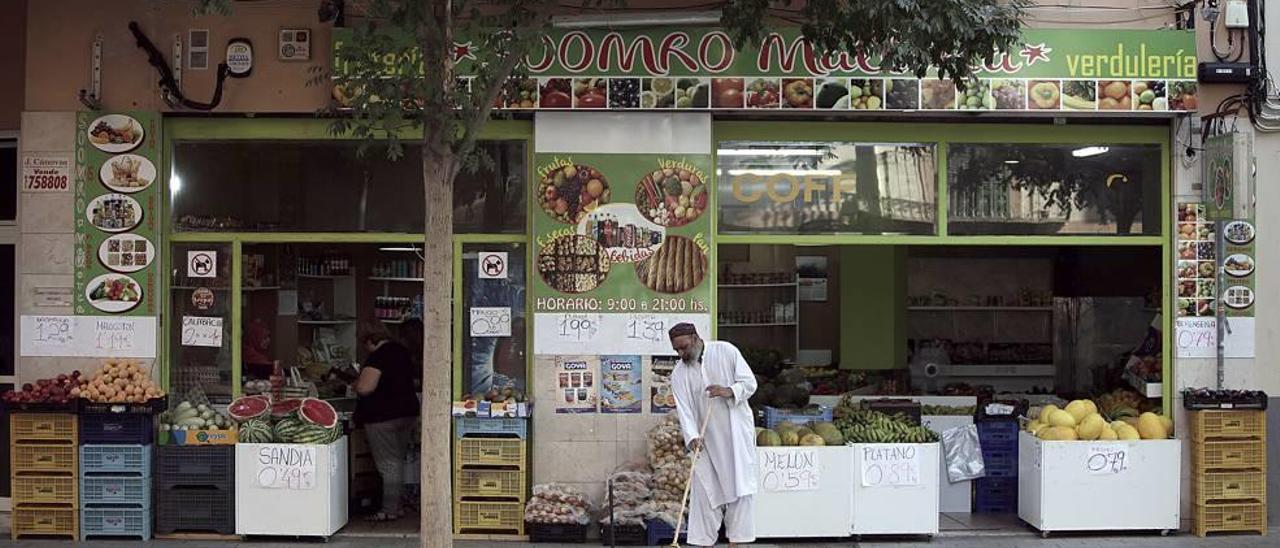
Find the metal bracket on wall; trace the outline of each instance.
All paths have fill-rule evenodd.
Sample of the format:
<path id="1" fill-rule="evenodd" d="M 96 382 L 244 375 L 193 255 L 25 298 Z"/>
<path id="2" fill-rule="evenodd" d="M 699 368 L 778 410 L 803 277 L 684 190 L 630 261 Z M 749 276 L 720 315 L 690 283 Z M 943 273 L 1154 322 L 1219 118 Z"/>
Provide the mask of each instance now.
<path id="1" fill-rule="evenodd" d="M 172 68 L 173 78 L 178 92 L 181 92 L 182 87 L 183 46 L 181 33 L 175 33 L 172 49 Z M 160 91 L 162 98 L 170 108 L 177 108 L 182 105 L 168 88 L 162 86 Z"/>
<path id="2" fill-rule="evenodd" d="M 79 99 L 87 108 L 98 111 L 101 107 L 101 88 L 102 66 L 103 36 L 99 33 L 95 37 L 92 47 L 91 54 L 91 72 L 90 76 L 91 80 L 89 90 L 81 89 L 79 92 Z"/>

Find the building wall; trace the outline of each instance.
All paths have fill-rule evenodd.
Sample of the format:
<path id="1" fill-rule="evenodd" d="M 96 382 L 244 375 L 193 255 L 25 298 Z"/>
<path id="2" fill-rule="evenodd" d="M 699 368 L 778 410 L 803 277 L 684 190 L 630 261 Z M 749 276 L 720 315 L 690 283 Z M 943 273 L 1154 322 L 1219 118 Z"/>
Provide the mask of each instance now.
<path id="1" fill-rule="evenodd" d="M 0 73 L 7 76 L 0 80 L 0 132 L 18 130 L 20 126 L 20 118 L 24 103 L 24 79 L 19 76 L 25 74 L 26 20 L 26 0 L 11 0 L 0 3 L 0 52 L 6 52 L 0 58 Z"/>

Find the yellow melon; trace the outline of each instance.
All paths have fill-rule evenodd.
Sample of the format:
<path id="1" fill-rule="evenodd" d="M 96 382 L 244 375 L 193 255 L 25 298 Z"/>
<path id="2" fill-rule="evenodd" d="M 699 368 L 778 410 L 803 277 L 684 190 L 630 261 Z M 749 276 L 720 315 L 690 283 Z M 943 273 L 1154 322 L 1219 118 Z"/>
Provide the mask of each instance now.
<path id="1" fill-rule="evenodd" d="M 1139 417 L 1137 431 L 1143 440 L 1168 439 L 1168 432 L 1158 416 L 1153 413 L 1148 412 L 1143 414 Z"/>
<path id="2" fill-rule="evenodd" d="M 1041 431 L 1040 438 L 1047 441 L 1073 441 L 1078 439 L 1076 432 L 1073 428 L 1062 426 L 1051 426 Z"/>
<path id="3" fill-rule="evenodd" d="M 1101 436 L 1106 425 L 1105 420 L 1099 415 L 1095 413 L 1085 417 L 1076 430 L 1079 439 L 1084 440 L 1096 440 Z"/>
<path id="4" fill-rule="evenodd" d="M 1118 431 L 1121 427 L 1129 424 L 1121 420 L 1114 420 L 1108 425 L 1113 429 Z"/>
<path id="5" fill-rule="evenodd" d="M 1091 413 L 1087 400 L 1073 400 L 1066 406 L 1065 411 L 1071 415 L 1078 425 L 1083 419 Z"/>
<path id="6" fill-rule="evenodd" d="M 1123 440 L 1128 441 L 1141 439 L 1139 432 L 1134 428 L 1126 424 L 1117 430 L 1116 430 L 1119 440 Z"/>
<path id="7" fill-rule="evenodd" d="M 1118 440 L 1118 434 L 1114 429 L 1108 426 L 1103 429 L 1102 433 L 1098 439 L 1105 441 L 1111 441 Z"/>
<path id="8" fill-rule="evenodd" d="M 1167 435 L 1171 437 L 1174 432 L 1174 427 L 1172 419 L 1164 415 L 1160 415 L 1159 418 L 1162 424 L 1164 425 Z"/>
<path id="9" fill-rule="evenodd" d="M 1049 422 L 1048 418 L 1052 415 L 1052 413 L 1059 410 L 1058 406 L 1050 404 L 1043 407 L 1039 415 L 1038 420 L 1042 423 L 1048 424 Z"/>
<path id="10" fill-rule="evenodd" d="M 1071 413 L 1063 410 L 1055 410 L 1049 417 L 1048 424 L 1059 427 L 1074 428 L 1078 422 Z"/>

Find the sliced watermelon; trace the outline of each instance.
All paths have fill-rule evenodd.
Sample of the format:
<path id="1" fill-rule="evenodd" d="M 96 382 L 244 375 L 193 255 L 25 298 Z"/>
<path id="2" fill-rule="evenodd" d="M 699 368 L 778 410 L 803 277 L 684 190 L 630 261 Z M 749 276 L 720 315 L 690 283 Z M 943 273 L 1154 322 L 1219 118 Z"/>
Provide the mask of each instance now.
<path id="1" fill-rule="evenodd" d="M 335 409 L 326 401 L 314 398 L 307 398 L 302 401 L 298 414 L 301 419 L 306 422 L 327 429 L 331 429 L 336 427 L 338 422 L 338 415 Z"/>
<path id="2" fill-rule="evenodd" d="M 271 404 L 271 413 L 272 417 L 278 419 L 292 414 L 302 407 L 303 399 L 282 399 Z"/>
<path id="3" fill-rule="evenodd" d="M 271 409 L 271 403 L 267 400 L 263 398 L 255 396 L 249 396 L 236 399 L 228 406 L 227 414 L 237 422 L 241 422 L 260 417 L 268 413 Z"/>

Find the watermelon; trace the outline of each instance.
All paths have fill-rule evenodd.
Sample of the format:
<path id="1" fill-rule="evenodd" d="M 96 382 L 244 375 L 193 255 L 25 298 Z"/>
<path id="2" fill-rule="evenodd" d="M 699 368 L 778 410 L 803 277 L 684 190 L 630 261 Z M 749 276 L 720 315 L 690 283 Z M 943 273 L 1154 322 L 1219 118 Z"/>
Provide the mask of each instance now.
<path id="1" fill-rule="evenodd" d="M 239 433 L 239 441 L 246 443 L 270 443 L 274 441 L 274 434 L 272 426 L 268 420 L 264 418 L 254 418 L 241 423 Z"/>
<path id="2" fill-rule="evenodd" d="M 335 409 L 326 401 L 314 398 L 305 398 L 301 403 L 298 413 L 299 417 L 305 422 L 326 429 L 332 429 L 336 427 L 338 423 L 338 415 Z"/>
<path id="3" fill-rule="evenodd" d="M 274 441 L 278 443 L 297 443 L 296 438 L 304 429 L 304 425 L 297 419 L 293 417 L 285 417 L 276 422 L 273 429 Z"/>
<path id="4" fill-rule="evenodd" d="M 233 419 L 238 422 L 243 422 L 263 416 L 271 410 L 272 405 L 268 399 L 258 396 L 246 396 L 234 400 L 228 407 L 227 413 Z"/>
<path id="5" fill-rule="evenodd" d="M 293 415 L 296 411 L 302 407 L 303 399 L 283 399 L 275 402 L 271 406 L 271 414 L 274 420 L 278 420 Z"/>

